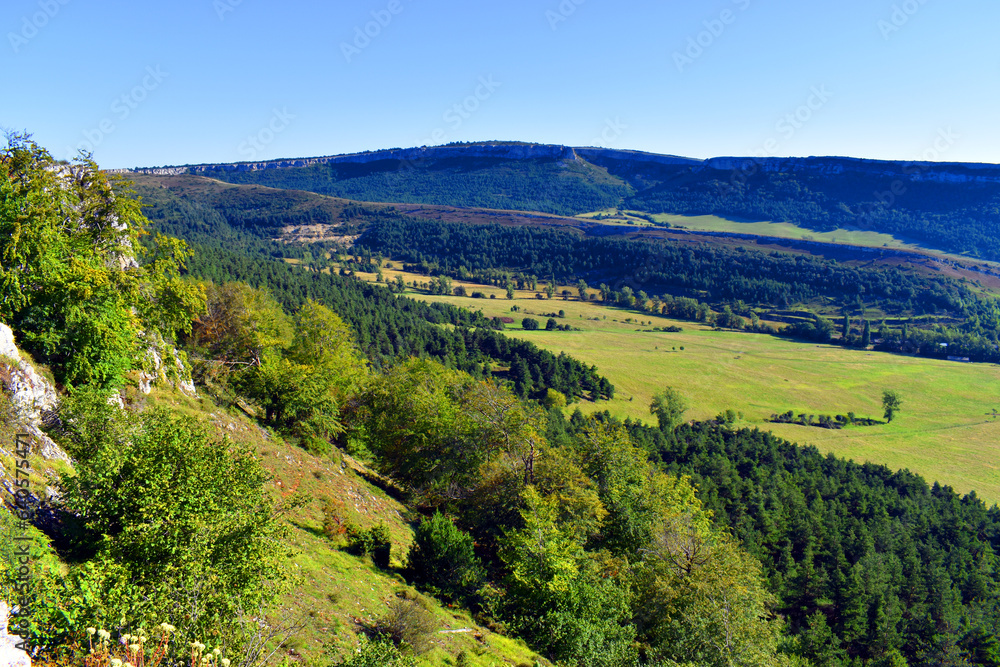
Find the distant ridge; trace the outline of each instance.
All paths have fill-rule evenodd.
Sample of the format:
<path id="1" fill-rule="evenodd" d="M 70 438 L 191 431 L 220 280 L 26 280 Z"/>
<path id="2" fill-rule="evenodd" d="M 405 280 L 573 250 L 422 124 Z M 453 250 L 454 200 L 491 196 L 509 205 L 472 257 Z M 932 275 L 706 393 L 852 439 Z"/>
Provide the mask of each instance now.
<path id="1" fill-rule="evenodd" d="M 702 159 L 652 153 L 635 150 L 508 142 L 480 142 L 429 147 L 397 148 L 339 155 L 277 159 L 273 160 L 107 170 L 118 173 L 138 173 L 156 175 L 203 174 L 214 171 L 237 172 L 296 168 L 327 164 L 365 164 L 382 161 L 399 161 L 418 168 L 423 161 L 462 158 L 481 158 L 515 160 L 547 159 L 552 160 L 585 160 L 604 167 L 609 162 L 688 167 L 695 171 L 707 170 L 745 172 L 840 174 L 851 172 L 879 176 L 903 176 L 912 181 L 963 182 L 983 182 L 1000 183 L 1000 165 L 985 163 L 894 161 L 835 156 L 785 157 L 750 157 L 724 156 Z"/>

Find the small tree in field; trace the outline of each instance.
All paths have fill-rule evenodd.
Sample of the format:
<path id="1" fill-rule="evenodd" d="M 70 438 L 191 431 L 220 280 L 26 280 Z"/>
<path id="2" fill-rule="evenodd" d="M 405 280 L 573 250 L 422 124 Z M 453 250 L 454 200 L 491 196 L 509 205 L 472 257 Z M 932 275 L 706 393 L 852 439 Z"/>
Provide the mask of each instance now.
<path id="1" fill-rule="evenodd" d="M 678 391 L 668 386 L 664 391 L 654 396 L 650 406 L 650 413 L 656 415 L 660 426 L 661 430 L 670 430 L 679 424 L 687 407 L 686 403 Z"/>
<path id="2" fill-rule="evenodd" d="M 900 410 L 901 404 L 901 397 L 893 390 L 884 390 L 882 400 L 884 411 L 884 417 L 888 423 L 892 421 L 896 413 Z"/>

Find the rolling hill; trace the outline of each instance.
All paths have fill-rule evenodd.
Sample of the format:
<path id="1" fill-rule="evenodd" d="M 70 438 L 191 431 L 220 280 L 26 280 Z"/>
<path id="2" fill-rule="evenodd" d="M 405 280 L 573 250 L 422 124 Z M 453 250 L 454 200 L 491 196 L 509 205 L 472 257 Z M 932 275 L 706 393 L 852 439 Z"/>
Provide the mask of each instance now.
<path id="1" fill-rule="evenodd" d="M 229 182 L 302 190 L 362 201 L 431 204 L 575 215 L 615 206 L 652 214 L 715 215 L 752 221 L 790 222 L 815 231 L 848 230 L 873 231 L 916 242 L 933 249 L 985 260 L 1000 261 L 1000 166 L 983 164 L 878 161 L 836 157 L 782 158 L 723 157 L 701 160 L 631 151 L 500 142 L 377 151 L 358 154 L 252 163 L 214 164 L 130 170 L 137 173 L 160 175 L 195 174 Z"/>

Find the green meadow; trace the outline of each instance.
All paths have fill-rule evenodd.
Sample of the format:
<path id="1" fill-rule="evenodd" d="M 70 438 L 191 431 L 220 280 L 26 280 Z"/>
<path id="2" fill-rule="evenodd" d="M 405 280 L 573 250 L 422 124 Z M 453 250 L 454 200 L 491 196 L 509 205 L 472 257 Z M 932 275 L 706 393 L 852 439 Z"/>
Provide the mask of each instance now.
<path id="1" fill-rule="evenodd" d="M 555 352 L 562 351 L 597 367 L 617 388 L 615 400 L 569 406 L 588 412 L 607 410 L 618 416 L 652 420 L 647 409 L 653 395 L 667 385 L 679 389 L 689 404 L 687 419 L 710 419 L 728 408 L 743 414 L 738 425 L 763 428 L 799 444 L 808 444 L 854 461 L 884 464 L 895 470 L 903 467 L 962 492 L 973 491 L 991 503 L 1000 501 L 1000 418 L 993 417 L 993 409 L 1000 411 L 1000 366 L 942 361 L 792 341 L 767 335 L 720 331 L 698 324 L 606 307 L 595 301 L 581 302 L 571 286 L 559 286 L 572 291 L 570 299 L 538 300 L 534 292 L 518 291 L 514 301 L 506 300 L 503 290 L 464 282 L 469 294 L 474 289 L 496 297 L 483 299 L 431 295 L 410 289 L 408 296 L 482 310 L 487 316 L 507 316 L 516 319 L 507 332 Z M 773 414 L 793 410 L 795 414 L 832 415 L 854 412 L 858 416 L 882 420 L 882 390 L 893 389 L 903 397 L 902 410 L 892 424 L 836 430 L 766 422 Z M 524 316 L 536 317 L 544 328 L 546 314 L 566 311 L 557 321 L 582 329 L 573 332 L 523 331 L 519 323 Z M 673 325 L 684 328 L 679 333 L 653 332 L 648 329 Z M 386 278 L 391 280 L 397 271 L 385 270 Z M 403 275 L 409 281 L 421 276 Z"/>
<path id="2" fill-rule="evenodd" d="M 915 241 L 904 239 L 888 234 L 857 229 L 839 229 L 823 232 L 799 226 L 789 222 L 756 221 L 708 215 L 647 214 L 634 211 L 618 211 L 614 208 L 575 216 L 579 219 L 598 220 L 607 225 L 630 225 L 640 227 L 652 226 L 646 217 L 650 217 L 659 223 L 666 223 L 675 228 L 697 231 L 745 234 L 774 238 L 868 247 L 879 247 L 925 253 L 956 260 L 969 261 L 970 257 L 958 254 L 945 252 Z M 974 259 L 978 263 L 997 265 L 997 263 Z"/>

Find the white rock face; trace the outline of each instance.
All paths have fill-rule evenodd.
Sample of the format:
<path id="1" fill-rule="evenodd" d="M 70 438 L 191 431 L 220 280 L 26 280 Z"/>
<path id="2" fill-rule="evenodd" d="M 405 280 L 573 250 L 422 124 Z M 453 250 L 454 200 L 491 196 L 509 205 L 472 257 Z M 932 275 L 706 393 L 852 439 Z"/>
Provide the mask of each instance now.
<path id="1" fill-rule="evenodd" d="M 197 395 L 196 389 L 190 375 L 189 371 L 176 348 L 164 341 L 161 335 L 147 336 L 149 343 L 146 351 L 147 371 L 140 372 L 138 383 L 139 389 L 145 394 L 149 394 L 155 384 L 163 382 L 171 384 L 182 391 L 190 395 Z M 172 356 L 173 364 L 171 368 L 168 355 Z"/>
<path id="2" fill-rule="evenodd" d="M 0 324 L 0 355 L 13 363 L 8 378 L 3 381 L 3 389 L 10 397 L 11 402 L 16 410 L 23 430 L 33 436 L 35 451 L 46 459 L 59 459 L 69 461 L 68 457 L 58 445 L 42 432 L 41 428 L 45 414 L 56 409 L 58 402 L 58 396 L 54 387 L 31 366 L 20 354 L 16 346 L 12 330 L 4 324 Z"/>
<path id="3" fill-rule="evenodd" d="M 5 667 L 31 667 L 31 661 L 29 655 L 16 647 L 22 641 L 18 635 L 8 635 L 8 623 L 9 607 L 5 601 L 0 600 L 0 666 Z"/>
<path id="4" fill-rule="evenodd" d="M 54 388 L 23 359 L 16 347 L 12 330 L 7 326 L 0 323 L 0 355 L 8 358 L 16 364 L 7 388 L 12 400 L 22 416 L 33 421 L 40 421 L 43 412 L 54 409 L 57 403 L 57 395 Z"/>

